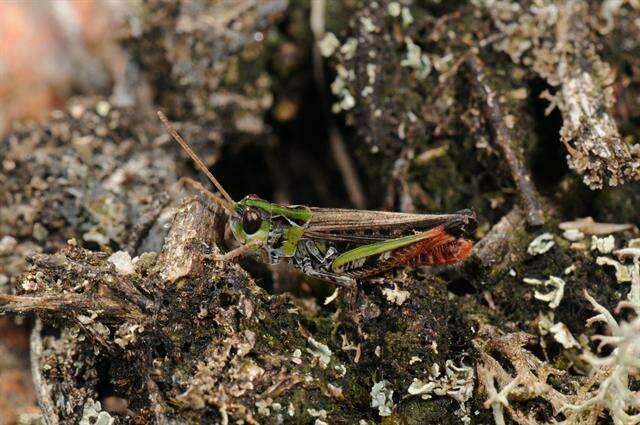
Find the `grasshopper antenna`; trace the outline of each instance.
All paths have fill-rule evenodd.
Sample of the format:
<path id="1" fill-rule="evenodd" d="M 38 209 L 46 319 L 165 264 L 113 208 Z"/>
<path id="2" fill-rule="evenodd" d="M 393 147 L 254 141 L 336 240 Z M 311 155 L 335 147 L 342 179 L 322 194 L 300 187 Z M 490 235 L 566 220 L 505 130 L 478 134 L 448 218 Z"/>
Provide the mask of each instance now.
<path id="1" fill-rule="evenodd" d="M 208 169 L 204 163 L 174 128 L 170 123 L 166 116 L 161 111 L 157 111 L 157 114 L 171 136 L 176 140 L 198 167 L 209 179 L 219 191 L 223 198 L 211 193 L 210 194 L 217 203 L 225 209 L 228 213 L 235 214 L 235 202 Z"/>

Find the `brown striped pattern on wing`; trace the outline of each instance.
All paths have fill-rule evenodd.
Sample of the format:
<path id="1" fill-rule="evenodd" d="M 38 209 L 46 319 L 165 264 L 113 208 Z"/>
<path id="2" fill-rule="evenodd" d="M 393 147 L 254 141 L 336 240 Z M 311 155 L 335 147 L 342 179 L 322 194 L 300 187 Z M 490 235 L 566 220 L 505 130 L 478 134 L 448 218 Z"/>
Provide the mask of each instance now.
<path id="1" fill-rule="evenodd" d="M 318 208 L 311 207 L 312 218 L 304 233 L 304 237 L 311 239 L 352 243 L 358 245 L 362 245 L 385 240 L 407 234 L 412 231 L 422 231 L 431 229 L 452 219 L 456 214 L 442 214 L 438 215 L 372 211 L 344 209 Z"/>

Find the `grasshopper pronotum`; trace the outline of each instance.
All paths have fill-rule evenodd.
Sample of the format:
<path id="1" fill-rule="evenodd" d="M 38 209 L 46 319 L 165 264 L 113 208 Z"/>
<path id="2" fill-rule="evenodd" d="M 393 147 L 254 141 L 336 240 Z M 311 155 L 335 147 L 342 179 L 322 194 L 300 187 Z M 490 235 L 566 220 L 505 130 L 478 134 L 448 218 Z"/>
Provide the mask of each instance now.
<path id="1" fill-rule="evenodd" d="M 435 265 L 455 263 L 464 259 L 470 254 L 473 243 L 465 237 L 474 231 L 477 225 L 475 213 L 468 209 L 451 214 L 415 214 L 345 209 L 310 207 L 299 205 L 283 205 L 269 202 L 251 194 L 237 202 L 233 200 L 190 147 L 171 125 L 162 112 L 157 113 L 169 132 L 219 191 L 220 196 L 209 191 L 193 180 L 186 179 L 226 212 L 231 230 L 240 246 L 219 257 L 224 260 L 232 259 L 249 251 L 263 249 L 270 264 L 287 262 L 308 276 L 320 278 L 344 286 L 354 286 L 357 279 L 365 278 L 383 273 L 407 264 L 422 265 Z"/>

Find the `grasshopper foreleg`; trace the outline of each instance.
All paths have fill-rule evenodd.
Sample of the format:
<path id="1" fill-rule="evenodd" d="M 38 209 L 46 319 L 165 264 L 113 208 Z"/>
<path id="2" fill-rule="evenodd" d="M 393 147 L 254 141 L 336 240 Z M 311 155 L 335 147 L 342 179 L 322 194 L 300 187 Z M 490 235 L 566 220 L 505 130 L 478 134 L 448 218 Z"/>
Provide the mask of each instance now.
<path id="1" fill-rule="evenodd" d="M 224 261 L 222 262 L 230 261 L 251 251 L 261 246 L 264 243 L 260 240 L 253 240 L 253 241 L 232 250 L 224 254 L 210 254 L 205 256 L 205 258 L 214 260 L 215 261 Z"/>

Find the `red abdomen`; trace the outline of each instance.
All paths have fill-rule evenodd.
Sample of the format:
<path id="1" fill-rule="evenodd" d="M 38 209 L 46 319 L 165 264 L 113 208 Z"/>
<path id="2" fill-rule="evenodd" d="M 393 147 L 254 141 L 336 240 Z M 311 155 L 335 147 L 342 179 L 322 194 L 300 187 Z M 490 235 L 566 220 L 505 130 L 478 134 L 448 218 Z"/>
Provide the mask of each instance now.
<path id="1" fill-rule="evenodd" d="M 462 239 L 457 239 L 439 246 L 431 248 L 427 248 L 422 252 L 416 260 L 416 263 L 423 265 L 435 265 L 456 263 L 465 259 L 470 255 L 473 245 L 473 241 Z"/>
<path id="2" fill-rule="evenodd" d="M 463 260 L 470 255 L 473 245 L 472 241 L 450 235 L 440 226 L 428 232 L 433 233 L 431 237 L 401 249 L 393 253 L 392 259 L 399 265 L 412 263 L 416 265 L 439 265 L 456 263 Z"/>

